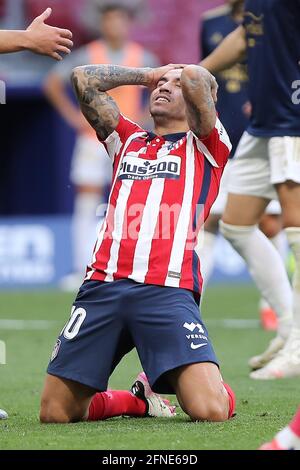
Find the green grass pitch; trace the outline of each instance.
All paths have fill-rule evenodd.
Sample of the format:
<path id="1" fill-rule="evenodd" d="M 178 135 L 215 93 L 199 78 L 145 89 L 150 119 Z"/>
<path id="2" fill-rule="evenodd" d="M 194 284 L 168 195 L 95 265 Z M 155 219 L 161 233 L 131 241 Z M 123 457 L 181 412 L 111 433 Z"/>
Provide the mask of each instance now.
<path id="1" fill-rule="evenodd" d="M 41 425 L 38 420 L 39 400 L 46 366 L 58 333 L 68 318 L 73 296 L 57 292 L 23 293 L 0 293 L 0 319 L 50 320 L 54 323 L 47 329 L 33 329 L 26 321 L 23 329 L 0 328 L 0 340 L 5 341 L 7 350 L 7 365 L 0 365 L 0 407 L 9 412 L 9 420 L 0 422 L 0 449 L 104 449 L 108 450 L 155 449 L 177 450 L 226 449 L 255 449 L 289 421 L 299 402 L 299 379 L 262 382 L 249 379 L 247 361 L 251 355 L 261 352 L 272 335 L 251 324 L 249 328 L 223 326 L 222 319 L 257 319 L 257 292 L 250 286 L 219 286 L 208 289 L 202 311 L 222 367 L 222 373 L 226 381 L 230 383 L 237 395 L 237 417 L 225 423 L 191 423 L 185 414 L 178 409 L 178 414 L 173 420 L 157 419 L 136 419 L 116 418 L 102 422 L 65 425 Z M 128 389 L 140 368 L 136 353 L 131 353 L 123 361 L 111 377 L 110 388 Z"/>

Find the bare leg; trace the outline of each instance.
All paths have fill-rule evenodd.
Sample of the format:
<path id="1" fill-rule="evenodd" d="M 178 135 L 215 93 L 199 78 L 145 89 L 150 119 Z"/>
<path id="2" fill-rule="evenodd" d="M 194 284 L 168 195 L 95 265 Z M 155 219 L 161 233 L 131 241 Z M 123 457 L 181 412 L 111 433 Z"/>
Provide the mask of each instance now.
<path id="1" fill-rule="evenodd" d="M 274 238 L 275 236 L 279 234 L 282 229 L 282 218 L 281 214 L 269 214 L 265 213 L 262 217 L 259 222 L 259 227 L 262 232 L 270 239 Z"/>
<path id="2" fill-rule="evenodd" d="M 184 412 L 188 414 L 193 421 L 224 421 L 228 419 L 229 409 L 229 399 L 228 394 L 223 385 L 218 367 L 212 363 L 197 363 L 178 368 L 168 373 L 168 378 L 174 389 L 180 405 Z"/>
<path id="3" fill-rule="evenodd" d="M 83 420 L 87 417 L 88 409 L 92 398 L 97 391 L 79 383 L 69 380 L 64 379 L 47 374 L 41 401 L 40 420 L 44 423 L 66 423 L 77 422 Z"/>
<path id="4" fill-rule="evenodd" d="M 245 195 L 235 194 L 229 193 L 228 195 L 227 204 L 222 218 L 223 222 L 233 225 L 246 226 L 252 226 L 257 224 L 261 218 L 269 202 L 267 199 L 258 197 Z"/>

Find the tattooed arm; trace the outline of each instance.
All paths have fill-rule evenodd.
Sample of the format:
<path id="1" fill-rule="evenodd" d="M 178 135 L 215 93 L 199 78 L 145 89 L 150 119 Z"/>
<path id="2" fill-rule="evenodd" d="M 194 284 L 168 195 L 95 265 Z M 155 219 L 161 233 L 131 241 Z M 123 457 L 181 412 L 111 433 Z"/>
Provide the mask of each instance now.
<path id="1" fill-rule="evenodd" d="M 120 111 L 115 101 L 105 92 L 122 85 L 142 85 L 150 88 L 155 87 L 160 78 L 171 69 L 179 67 L 176 65 L 170 64 L 159 68 L 134 68 L 111 65 L 91 65 L 74 68 L 72 75 L 72 81 L 82 112 L 90 124 L 96 131 L 103 141 L 114 131 L 117 126 L 119 121 Z"/>
<path id="2" fill-rule="evenodd" d="M 133 68 L 110 65 L 89 65 L 75 68 L 72 74 L 72 81 L 82 112 L 90 124 L 96 131 L 103 141 L 114 131 L 118 124 L 120 113 L 117 103 L 105 92 L 122 85 L 142 85 L 147 86 L 149 82 L 151 69 L 143 68 Z"/>
<path id="3" fill-rule="evenodd" d="M 194 65 L 189 65 L 184 68 L 181 77 L 181 83 L 183 95 L 187 106 L 187 119 L 190 127 L 197 137 L 202 138 L 208 136 L 215 126 L 216 122 L 216 111 L 215 104 L 217 100 L 217 90 L 218 86 L 216 80 L 207 70 L 200 66 Z"/>

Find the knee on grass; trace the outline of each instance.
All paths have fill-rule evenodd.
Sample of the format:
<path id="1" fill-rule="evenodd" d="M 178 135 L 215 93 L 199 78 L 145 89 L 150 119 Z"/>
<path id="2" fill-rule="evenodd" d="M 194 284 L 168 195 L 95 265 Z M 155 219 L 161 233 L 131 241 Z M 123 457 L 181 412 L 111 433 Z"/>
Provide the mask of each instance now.
<path id="1" fill-rule="evenodd" d="M 202 396 L 190 403 L 185 405 L 185 412 L 188 414 L 192 421 L 199 421 L 222 422 L 228 420 L 228 402 L 224 400 L 224 397 L 212 397 L 204 400 Z"/>
<path id="2" fill-rule="evenodd" d="M 42 399 L 40 411 L 40 422 L 44 424 L 66 424 L 74 422 L 82 421 L 82 416 L 77 415 L 68 413 L 66 409 L 58 402 L 50 399 L 50 400 L 46 399 Z"/>

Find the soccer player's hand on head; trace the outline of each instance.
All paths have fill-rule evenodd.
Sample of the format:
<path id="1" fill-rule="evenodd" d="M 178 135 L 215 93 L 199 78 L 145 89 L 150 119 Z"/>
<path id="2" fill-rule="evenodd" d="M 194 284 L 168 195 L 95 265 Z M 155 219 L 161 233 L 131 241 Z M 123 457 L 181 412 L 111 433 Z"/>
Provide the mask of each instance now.
<path id="1" fill-rule="evenodd" d="M 151 90 L 152 89 L 156 88 L 157 84 L 162 77 L 171 70 L 178 69 L 182 69 L 187 65 L 185 64 L 169 64 L 167 65 L 150 69 L 149 74 L 149 81 L 148 86 Z"/>
<path id="2" fill-rule="evenodd" d="M 47 25 L 45 22 L 50 16 L 52 12 L 52 8 L 47 8 L 41 15 L 34 19 L 34 20 L 28 28 L 26 32 L 29 45 L 28 48 L 33 52 L 40 54 L 49 56 L 57 60 L 61 60 L 62 58 L 61 53 L 69 54 L 73 45 L 71 31 Z"/>

